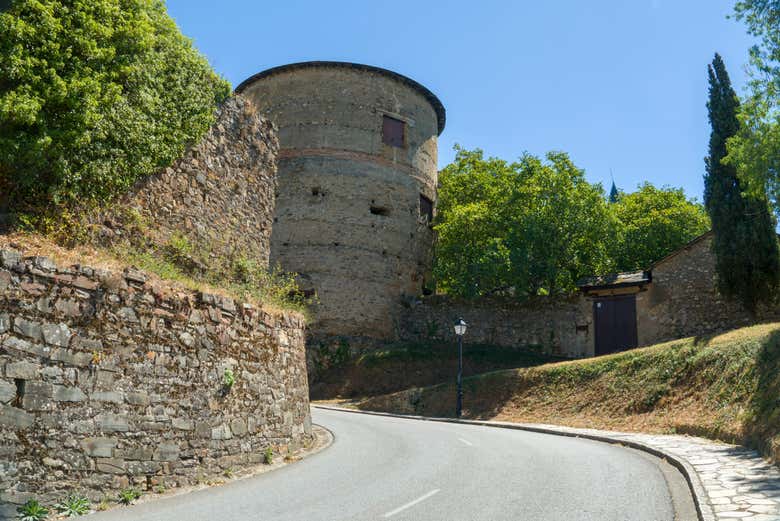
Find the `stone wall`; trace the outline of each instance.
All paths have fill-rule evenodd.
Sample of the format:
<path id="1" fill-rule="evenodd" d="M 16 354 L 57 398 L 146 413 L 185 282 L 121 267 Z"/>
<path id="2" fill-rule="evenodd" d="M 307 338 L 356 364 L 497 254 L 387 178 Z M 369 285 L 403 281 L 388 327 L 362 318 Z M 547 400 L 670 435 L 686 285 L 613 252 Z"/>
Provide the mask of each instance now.
<path id="1" fill-rule="evenodd" d="M 148 279 L 146 275 L 129 268 L 120 273 L 80 266 L 60 267 L 46 257 L 24 258 L 14 250 L 0 250 L 0 518 L 15 513 L 15 505 L 33 497 L 50 503 L 78 489 L 97 501 L 131 485 L 142 490 L 159 484 L 169 488 L 219 476 L 226 468 L 258 463 L 269 445 L 278 452 L 305 442 L 312 433 L 306 375 L 303 317 L 295 313 L 272 314 L 226 297 L 181 290 Z M 235 374 L 235 384 L 229 389 L 222 384 L 226 368 Z"/>
<path id="2" fill-rule="evenodd" d="M 386 340 L 393 337 L 393 323 L 400 312 L 401 296 L 421 294 L 430 270 L 433 234 L 421 203 L 421 195 L 435 202 L 437 177 L 437 137 L 444 124 L 443 108 L 427 89 L 393 72 L 357 64 L 316 62 L 284 66 L 257 74 L 236 89 L 255 103 L 262 114 L 276 123 L 279 129 L 279 193 L 271 245 L 271 264 L 279 262 L 284 269 L 299 273 L 303 290 L 316 291 L 319 303 L 313 307 L 311 329 L 322 335 L 363 336 Z M 393 146 L 383 143 L 383 120 L 385 116 L 404 122 L 404 146 Z"/>
<path id="3" fill-rule="evenodd" d="M 208 265 L 222 266 L 224 259 L 243 257 L 253 260 L 260 266 L 268 266 L 276 184 L 276 161 L 278 142 L 273 124 L 257 114 L 254 105 L 238 95 L 229 99 L 219 108 L 216 121 L 204 138 L 172 166 L 142 180 L 116 206 L 120 209 L 101 219 L 103 238 L 109 241 L 130 233 L 144 232 L 152 241 L 163 245 L 175 234 L 186 237 L 199 259 L 213 258 L 216 262 L 204 262 L 204 268 Z M 131 225 L 137 228 L 128 232 Z"/>
<path id="4" fill-rule="evenodd" d="M 466 300 L 440 296 L 428 297 L 413 303 L 399 321 L 399 336 L 404 341 L 423 341 L 427 339 L 438 339 L 455 340 L 453 322 L 458 318 L 463 318 L 469 325 L 464 339 L 465 343 L 514 347 L 527 346 L 549 355 L 577 358 L 592 355 L 592 319 L 589 302 L 578 295 L 566 298 L 537 298 L 524 303 L 518 303 L 507 299 L 489 298 Z"/>
<path id="5" fill-rule="evenodd" d="M 652 281 L 647 291 L 638 293 L 636 298 L 638 338 L 640 346 L 688 336 L 698 336 L 748 325 L 764 320 L 777 319 L 780 315 L 778 308 L 761 309 L 753 316 L 736 302 L 726 300 L 717 293 L 715 257 L 711 250 L 712 236 L 708 233 L 654 265 L 652 269 Z"/>

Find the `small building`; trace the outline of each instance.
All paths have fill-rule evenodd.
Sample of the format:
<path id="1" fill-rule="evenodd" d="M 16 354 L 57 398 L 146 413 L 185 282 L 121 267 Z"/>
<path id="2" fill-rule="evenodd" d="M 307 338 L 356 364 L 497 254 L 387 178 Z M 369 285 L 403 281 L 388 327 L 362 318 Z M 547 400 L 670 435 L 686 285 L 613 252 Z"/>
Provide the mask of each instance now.
<path id="1" fill-rule="evenodd" d="M 778 317 L 777 308 L 768 309 L 752 315 L 739 303 L 724 299 L 717 291 L 715 261 L 712 249 L 712 231 L 693 239 L 689 243 L 656 262 L 646 270 L 585 279 L 578 284 L 580 290 L 592 306 L 592 354 L 599 355 L 684 337 L 704 335 Z"/>

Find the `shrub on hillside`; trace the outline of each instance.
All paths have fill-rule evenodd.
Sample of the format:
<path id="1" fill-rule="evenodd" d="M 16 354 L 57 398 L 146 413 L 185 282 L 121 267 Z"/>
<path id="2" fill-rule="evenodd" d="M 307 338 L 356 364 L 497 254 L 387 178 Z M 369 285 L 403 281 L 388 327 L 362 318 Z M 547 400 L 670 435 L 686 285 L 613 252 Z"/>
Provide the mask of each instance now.
<path id="1" fill-rule="evenodd" d="M 138 179 L 174 162 L 188 144 L 200 138 L 212 123 L 215 107 L 230 94 L 229 84 L 217 75 L 172 21 L 161 0 L 14 0 L 5 12 L 0 13 L 0 125 L 0 192 L 15 209 L 31 212 L 55 205 L 78 203 L 100 203 L 130 187 Z"/>

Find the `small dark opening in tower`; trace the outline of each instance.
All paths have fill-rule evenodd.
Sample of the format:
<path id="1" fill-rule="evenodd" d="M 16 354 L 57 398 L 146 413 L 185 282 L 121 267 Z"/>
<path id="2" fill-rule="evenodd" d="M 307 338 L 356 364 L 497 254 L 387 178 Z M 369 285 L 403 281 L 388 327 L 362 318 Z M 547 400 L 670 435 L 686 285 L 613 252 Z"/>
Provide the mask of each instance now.
<path id="1" fill-rule="evenodd" d="M 404 139 L 405 123 L 402 121 L 383 114 L 383 124 L 382 135 L 383 143 L 390 146 L 402 148 L 404 147 Z"/>
<path id="2" fill-rule="evenodd" d="M 373 206 L 370 206 L 370 213 L 376 215 L 385 216 L 389 216 L 390 212 L 389 208 L 378 206 L 371 205 Z"/>
<path id="3" fill-rule="evenodd" d="M 321 187 L 313 187 L 311 191 L 312 195 L 315 196 L 324 196 L 325 194 Z"/>
<path id="4" fill-rule="evenodd" d="M 16 390 L 15 396 L 11 404 L 14 407 L 21 408 L 25 392 L 25 379 L 14 379 Z"/>
<path id="5" fill-rule="evenodd" d="M 431 224 L 433 220 L 433 203 L 431 199 L 420 193 L 420 216 L 426 218 L 428 223 Z"/>

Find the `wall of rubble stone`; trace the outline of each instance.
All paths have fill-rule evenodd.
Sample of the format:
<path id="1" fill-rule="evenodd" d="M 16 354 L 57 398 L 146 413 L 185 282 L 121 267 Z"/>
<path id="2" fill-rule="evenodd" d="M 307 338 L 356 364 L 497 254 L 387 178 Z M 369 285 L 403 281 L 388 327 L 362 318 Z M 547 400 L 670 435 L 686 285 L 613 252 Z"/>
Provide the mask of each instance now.
<path id="1" fill-rule="evenodd" d="M 253 104 L 239 96 L 227 100 L 218 111 L 216 122 L 200 142 L 191 148 L 173 165 L 138 182 L 109 215 L 102 216 L 100 220 L 102 238 L 106 241 L 141 232 L 156 243 L 165 245 L 174 234 L 185 237 L 192 246 L 195 258 L 202 259 L 203 270 L 213 265 L 222 266 L 225 259 L 242 257 L 253 260 L 260 266 L 268 266 L 275 200 L 278 142 L 273 124 L 257 114 Z"/>
<path id="2" fill-rule="evenodd" d="M 593 329 L 590 302 L 580 295 L 568 297 L 546 298 L 542 297 L 521 303 L 507 299 L 495 298 L 482 298 L 475 300 L 467 300 L 443 296 L 431 296 L 413 302 L 401 317 L 398 330 L 401 341 L 423 341 L 431 339 L 455 340 L 453 322 L 458 318 L 463 318 L 469 325 L 464 343 L 514 347 L 526 346 L 545 354 L 575 358 L 593 355 Z"/>
<path id="3" fill-rule="evenodd" d="M 305 358 L 303 317 L 296 313 L 272 314 L 226 297 L 174 289 L 130 268 L 120 273 L 80 266 L 60 267 L 45 257 L 25 258 L 15 250 L 0 250 L 0 518 L 14 514 L 16 505 L 31 497 L 50 502 L 78 489 L 97 501 L 126 487 L 181 486 L 223 474 L 223 470 L 261 462 L 266 448 L 272 445 L 278 453 L 306 442 L 311 433 Z M 232 370 L 236 381 L 229 390 L 223 383 L 226 368 Z"/>
<path id="4" fill-rule="evenodd" d="M 762 321 L 780 319 L 780 310 L 776 307 L 764 307 L 751 314 L 740 303 L 723 298 L 717 291 L 715 257 L 712 251 L 712 236 L 709 232 L 652 266 L 652 281 L 647 291 L 639 293 L 636 298 L 638 339 L 640 346 L 688 336 L 698 336 L 745 326 Z"/>

